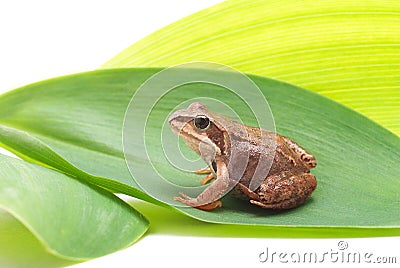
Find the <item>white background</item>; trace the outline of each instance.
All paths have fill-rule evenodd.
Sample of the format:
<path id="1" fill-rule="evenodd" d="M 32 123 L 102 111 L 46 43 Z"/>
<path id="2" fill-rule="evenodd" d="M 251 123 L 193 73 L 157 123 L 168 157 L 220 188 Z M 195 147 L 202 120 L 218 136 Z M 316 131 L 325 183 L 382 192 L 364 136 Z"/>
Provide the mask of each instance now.
<path id="1" fill-rule="evenodd" d="M 182 0 L 164 1 L 40 1 L 0 1 L 0 93 L 29 83 L 56 76 L 95 69 L 126 47 L 156 30 L 178 19 L 218 2 L 217 0 L 187 1 Z M 139 241 L 129 248 L 107 256 L 73 266 L 77 268 L 94 267 L 138 267 L 142 265 L 154 267 L 216 267 L 220 266 L 243 267 L 266 267 L 271 265 L 271 258 L 265 263 L 259 263 L 259 255 L 268 247 L 271 253 L 316 252 L 320 254 L 338 252 L 338 241 L 345 240 L 349 247 L 346 251 L 365 253 L 372 253 L 376 256 L 396 256 L 400 263 L 399 238 L 373 238 L 351 239 L 346 238 L 320 239 L 241 238 L 240 234 L 216 234 L 213 226 L 197 222 L 184 216 L 136 201 L 136 207 L 152 220 L 149 232 Z M 326 262 L 329 266 L 338 267 L 339 263 Z M 273 264 L 279 264 L 280 260 L 275 257 Z M 296 267 L 306 266 L 297 263 Z M 386 264 L 387 268 L 395 265 Z M 283 268 L 289 264 L 281 264 Z"/>

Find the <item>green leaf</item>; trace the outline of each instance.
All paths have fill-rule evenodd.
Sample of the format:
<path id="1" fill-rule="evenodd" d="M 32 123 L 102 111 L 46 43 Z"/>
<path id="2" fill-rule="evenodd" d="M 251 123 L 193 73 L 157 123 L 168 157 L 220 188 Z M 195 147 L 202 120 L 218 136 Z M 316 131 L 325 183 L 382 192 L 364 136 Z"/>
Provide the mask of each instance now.
<path id="1" fill-rule="evenodd" d="M 125 67 L 170 66 L 193 61 L 209 61 L 225 64 L 244 72 L 262 75 L 291 83 L 322 94 L 354 109 L 382 125 L 400 136 L 400 33 L 400 2 L 391 0 L 369 0 L 360 2 L 356 0 L 340 1 L 331 0 L 325 1 L 304 0 L 274 1 L 253 1 L 237 0 L 224 2 L 182 19 L 152 34 L 123 51 L 103 66 L 107 68 Z"/>
<path id="2" fill-rule="evenodd" d="M 21 267 L 28 268 L 35 268 L 39 267 L 43 268 L 64 267 L 78 263 L 78 261 L 74 261 L 56 256 L 47 251 L 40 242 L 23 224 L 10 214 L 0 209 L 0 267 L 17 268 Z"/>
<path id="3" fill-rule="evenodd" d="M 147 230 L 148 222 L 144 217 L 127 204 L 114 195 L 105 190 L 77 180 L 55 171 L 5 156 L 0 154 L 0 208 L 10 213 L 29 229 L 49 252 L 59 257 L 70 260 L 84 260 L 101 256 L 123 248 L 135 242 Z M 8 248 L 18 248 L 18 234 L 12 232 L 18 229 L 10 230 L 15 238 L 8 242 Z M 25 260 L 38 260 L 31 254 L 26 254 Z M 0 258 L 4 260 L 7 251 L 1 251 Z M 3 213 L 0 217 L 4 220 Z"/>
<path id="4" fill-rule="evenodd" d="M 54 151 L 44 143 L 27 132 L 1 125 L 0 126 L 0 137 L 2 137 L 3 142 L 0 141 L 0 144 L 5 148 L 28 161 L 43 165 L 49 168 L 55 169 L 70 175 L 105 188 L 112 189 L 118 192 L 123 192 L 132 196 L 157 204 L 161 205 L 163 204 L 140 191 L 125 184 L 118 181 L 98 176 L 91 175 L 76 167 Z M 30 150 L 27 154 L 23 154 L 26 150 Z"/>
<path id="5" fill-rule="evenodd" d="M 285 230 L 290 227 L 311 227 L 320 232 L 340 235 L 343 228 L 362 228 L 355 231 L 367 235 L 399 234 L 400 220 L 399 205 L 400 195 L 399 166 L 400 138 L 357 113 L 322 96 L 288 84 L 257 76 L 249 76 L 259 87 L 271 106 L 278 132 L 295 140 L 316 156 L 319 166 L 311 172 L 317 176 L 318 186 L 312 197 L 302 207 L 279 213 L 271 212 L 229 197 L 223 199 L 223 208 L 210 212 L 189 208 L 175 208 L 190 216 L 208 222 L 267 226 L 276 234 L 285 235 Z M 46 81 L 27 86 L 0 96 L 0 143 L 23 157 L 55 168 L 71 175 L 89 180 L 111 190 L 118 191 L 146 199 L 130 175 L 124 160 L 122 141 L 122 127 L 126 108 L 135 90 L 159 69 L 117 69 L 91 72 Z M 252 123 L 253 118 L 241 99 L 220 86 L 199 82 L 178 86 L 157 100 L 146 124 L 146 144 L 149 155 L 154 157 L 154 165 L 163 176 L 177 183 L 185 180 L 196 186 L 202 177 L 178 171 L 164 157 L 157 157 L 161 147 L 160 135 L 162 126 L 169 113 L 180 103 L 195 98 L 205 96 L 223 101 L 237 112 L 246 123 Z M 199 69 L 194 70 L 181 68 L 174 71 L 182 77 L 195 72 L 224 78 L 235 83 L 237 77 L 232 73 L 213 70 Z M 143 105 L 139 104 L 138 108 L 141 113 L 147 113 Z M 136 161 L 146 161 L 139 154 Z"/>

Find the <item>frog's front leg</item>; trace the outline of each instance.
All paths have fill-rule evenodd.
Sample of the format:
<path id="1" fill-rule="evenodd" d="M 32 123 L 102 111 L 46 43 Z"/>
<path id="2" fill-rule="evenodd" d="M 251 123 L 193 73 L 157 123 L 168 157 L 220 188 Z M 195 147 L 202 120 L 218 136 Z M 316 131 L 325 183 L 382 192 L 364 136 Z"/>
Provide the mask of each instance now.
<path id="1" fill-rule="evenodd" d="M 174 200 L 178 201 L 187 205 L 198 208 L 204 210 L 211 210 L 222 206 L 222 204 L 219 200 L 231 187 L 233 182 L 229 179 L 229 175 L 228 170 L 226 164 L 222 161 L 216 160 L 217 170 L 217 176 L 216 181 L 211 184 L 201 193 L 195 198 L 190 197 L 182 193 L 178 197 L 174 197 Z"/>
<path id="2" fill-rule="evenodd" d="M 281 209 L 287 209 L 296 207 L 303 203 L 309 197 L 316 187 L 317 182 L 314 175 L 306 173 L 295 175 L 282 173 L 267 178 L 256 191 L 249 195 L 251 199 L 250 202 L 261 207 L 280 210 Z"/>

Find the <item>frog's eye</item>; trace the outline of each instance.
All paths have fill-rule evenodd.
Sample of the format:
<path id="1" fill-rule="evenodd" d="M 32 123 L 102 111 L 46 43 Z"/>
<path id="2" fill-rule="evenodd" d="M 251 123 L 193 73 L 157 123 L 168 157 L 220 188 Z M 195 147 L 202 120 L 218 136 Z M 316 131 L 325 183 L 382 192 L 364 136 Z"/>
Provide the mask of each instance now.
<path id="1" fill-rule="evenodd" d="M 211 124 L 211 122 L 208 117 L 207 117 L 203 115 L 199 115 L 194 118 L 194 125 L 197 129 L 201 130 L 205 130 L 209 128 Z"/>

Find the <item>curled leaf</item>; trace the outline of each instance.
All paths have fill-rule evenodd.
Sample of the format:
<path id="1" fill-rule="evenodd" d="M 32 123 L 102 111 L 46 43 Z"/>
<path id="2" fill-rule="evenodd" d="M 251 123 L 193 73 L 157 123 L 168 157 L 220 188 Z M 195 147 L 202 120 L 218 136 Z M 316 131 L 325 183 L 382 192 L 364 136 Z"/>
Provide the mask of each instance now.
<path id="1" fill-rule="evenodd" d="M 127 204 L 114 195 L 98 187 L 77 180 L 61 173 L 39 166 L 8 157 L 0 154 L 0 208 L 7 211 L 15 217 L 32 232 L 48 251 L 57 256 L 70 260 L 84 260 L 101 256 L 119 250 L 133 243 L 144 234 L 148 226 L 147 220 L 140 214 Z"/>

